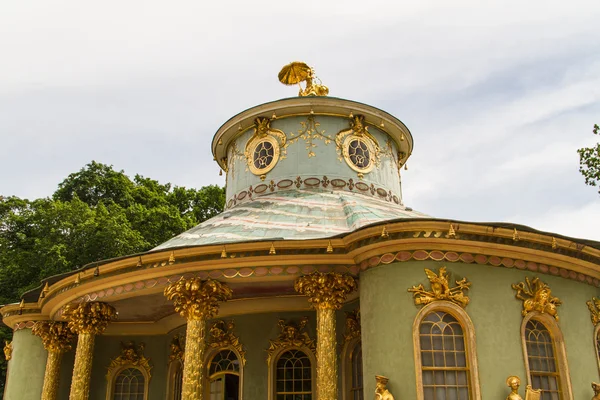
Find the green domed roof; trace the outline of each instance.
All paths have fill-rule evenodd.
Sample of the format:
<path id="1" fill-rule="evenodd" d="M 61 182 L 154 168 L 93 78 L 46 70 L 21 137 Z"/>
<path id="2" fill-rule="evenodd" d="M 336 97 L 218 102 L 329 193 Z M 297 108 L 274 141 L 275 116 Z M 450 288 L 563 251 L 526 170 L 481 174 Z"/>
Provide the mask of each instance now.
<path id="1" fill-rule="evenodd" d="M 427 215 L 414 211 L 407 207 L 357 193 L 345 191 L 310 189 L 312 190 L 289 190 L 266 194 L 227 210 L 215 217 L 206 221 L 158 246 L 154 250 L 162 250 L 178 247 L 198 246 L 268 240 L 304 240 L 329 238 L 350 233 L 366 226 L 390 220 L 431 218 Z"/>

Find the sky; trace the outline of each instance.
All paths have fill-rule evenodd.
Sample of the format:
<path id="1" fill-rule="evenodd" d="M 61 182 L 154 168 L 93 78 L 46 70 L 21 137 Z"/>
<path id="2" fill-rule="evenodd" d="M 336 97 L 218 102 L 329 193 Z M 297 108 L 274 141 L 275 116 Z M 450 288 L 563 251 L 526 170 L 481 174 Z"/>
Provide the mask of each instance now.
<path id="1" fill-rule="evenodd" d="M 600 1 L 468 1 L 267 1 L 133 1 L 19 0 L 0 3 L 0 195 L 33 198 L 50 196 L 61 181 L 93 160 L 111 165 L 131 176 L 137 174 L 188 188 L 224 183 L 210 150 L 211 139 L 219 126 L 236 113 L 258 104 L 296 95 L 298 89 L 280 84 L 276 76 L 282 66 L 298 59 L 312 65 L 332 95 L 373 105 L 398 117 L 411 129 L 415 146 L 406 171 L 402 171 L 404 203 L 433 217 L 482 222 L 512 222 L 563 235 L 600 241 L 600 195 L 597 188 L 586 186 L 579 170 L 578 148 L 595 144 L 592 126 L 600 120 Z"/>

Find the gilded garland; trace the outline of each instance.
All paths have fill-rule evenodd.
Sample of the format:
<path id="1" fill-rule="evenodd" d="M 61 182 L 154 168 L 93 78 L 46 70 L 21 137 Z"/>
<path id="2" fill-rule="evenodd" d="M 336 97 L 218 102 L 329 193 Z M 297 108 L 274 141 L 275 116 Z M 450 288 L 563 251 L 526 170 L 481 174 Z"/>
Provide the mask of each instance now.
<path id="1" fill-rule="evenodd" d="M 39 336 L 42 340 L 45 349 L 50 352 L 64 352 L 69 351 L 72 347 L 72 343 L 75 335 L 69 328 L 67 322 L 47 321 L 38 321 L 32 328 L 32 334 Z"/>
<path id="2" fill-rule="evenodd" d="M 150 360 L 143 355 L 145 347 L 144 343 L 141 343 L 137 346 L 131 341 L 127 343 L 120 342 L 122 347 L 120 355 L 113 359 L 111 361 L 108 367 L 108 371 L 106 377 L 108 381 L 121 367 L 137 367 L 146 371 L 149 378 L 150 376 L 150 372 L 152 368 L 150 364 Z"/>
<path id="3" fill-rule="evenodd" d="M 193 278 L 185 280 L 183 278 L 178 281 L 171 284 L 165 288 L 164 293 L 166 297 L 174 302 L 175 311 L 183 317 L 187 319 L 202 320 L 210 318 L 218 313 L 219 302 L 231 299 L 232 295 L 232 290 L 226 285 L 218 281 L 209 279 L 204 281 L 199 278 Z"/>
<path id="4" fill-rule="evenodd" d="M 542 313 L 546 313 L 552 316 L 558 321 L 557 308 L 563 302 L 557 298 L 552 296 L 549 286 L 536 277 L 530 281 L 527 277 L 525 281 L 517 284 L 513 284 L 512 287 L 516 292 L 515 298 L 523 301 L 523 305 L 522 316 L 526 316 L 529 312 L 536 311 Z"/>
<path id="5" fill-rule="evenodd" d="M 95 334 L 101 334 L 111 320 L 115 318 L 117 314 L 115 308 L 106 303 L 98 302 L 86 302 L 77 304 L 70 304 L 65 307 L 62 316 L 68 320 L 68 327 L 74 332 L 79 334 L 84 333 Z"/>
<path id="6" fill-rule="evenodd" d="M 591 319 L 595 327 L 599 322 L 600 324 L 600 299 L 598 299 L 594 297 L 593 299 L 586 302 L 586 303 L 591 314 Z"/>
<path id="7" fill-rule="evenodd" d="M 208 343 L 208 347 L 215 349 L 230 347 L 234 348 L 238 353 L 241 359 L 242 365 L 246 364 L 245 353 L 243 347 L 238 338 L 234 333 L 235 324 L 232 320 L 227 322 L 220 320 L 213 323 L 210 329 L 210 337 Z"/>
<path id="8" fill-rule="evenodd" d="M 446 267 L 440 267 L 438 274 L 428 269 L 424 270 L 430 282 L 430 290 L 426 290 L 422 283 L 407 290 L 413 293 L 415 305 L 426 305 L 432 302 L 443 300 L 450 301 L 464 308 L 468 305 L 470 299 L 464 292 L 470 288 L 471 284 L 466 278 L 455 281 L 456 286 L 450 288 L 449 277 L 446 271 Z"/>
<path id="9" fill-rule="evenodd" d="M 309 297 L 309 301 L 315 310 L 321 308 L 339 310 L 343 304 L 347 295 L 357 289 L 356 279 L 349 275 L 344 275 L 337 273 L 323 273 L 318 272 L 297 278 L 295 284 L 295 290 L 299 293 Z"/>
<path id="10" fill-rule="evenodd" d="M 270 365 L 274 353 L 280 348 L 295 347 L 301 348 L 305 347 L 309 349 L 314 353 L 316 349 L 316 345 L 315 340 L 310 338 L 309 334 L 306 331 L 306 326 L 308 322 L 308 317 L 302 317 L 298 323 L 291 321 L 287 322 L 283 319 L 279 319 L 278 324 L 280 330 L 280 334 L 276 340 L 270 340 L 270 345 L 267 351 L 267 364 Z"/>

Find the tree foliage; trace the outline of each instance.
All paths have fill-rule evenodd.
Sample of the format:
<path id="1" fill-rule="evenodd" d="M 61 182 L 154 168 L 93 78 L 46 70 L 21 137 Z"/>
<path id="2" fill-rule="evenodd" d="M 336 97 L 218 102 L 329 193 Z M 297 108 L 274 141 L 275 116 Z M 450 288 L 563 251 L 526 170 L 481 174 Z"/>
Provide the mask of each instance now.
<path id="1" fill-rule="evenodd" d="M 225 200 L 224 189 L 217 186 L 205 186 L 198 190 L 162 184 L 155 180 L 137 175 L 131 180 L 123 171 L 115 171 L 112 166 L 91 162 L 79 171 L 70 175 L 61 183 L 51 197 L 32 200 L 0 196 L 0 304 L 16 303 L 24 292 L 38 286 L 41 280 L 50 276 L 71 271 L 90 262 L 146 251 L 222 211 Z M 5 359 L 0 357 L 0 399 L 3 392 L 6 368 Z M 0 340 L 9 339 L 11 332 L 9 328 L 3 326 L 0 330 Z"/>
<path id="2" fill-rule="evenodd" d="M 584 177 L 587 185 L 599 187 L 598 191 L 600 195 L 600 142 L 598 142 L 595 147 L 585 147 L 578 150 L 580 158 L 580 166 L 579 170 Z M 600 126 L 595 123 L 593 130 L 593 134 L 600 135 Z"/>

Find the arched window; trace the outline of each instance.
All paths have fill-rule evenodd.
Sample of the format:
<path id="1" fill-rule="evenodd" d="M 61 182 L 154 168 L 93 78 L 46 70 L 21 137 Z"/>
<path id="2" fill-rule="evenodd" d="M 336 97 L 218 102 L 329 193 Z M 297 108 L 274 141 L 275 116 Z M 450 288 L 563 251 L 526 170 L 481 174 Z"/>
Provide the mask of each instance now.
<path id="1" fill-rule="evenodd" d="M 555 319 L 549 315 L 531 311 L 523 320 L 522 335 L 528 378 L 528 382 L 533 388 L 542 390 L 541 400 L 571 400 L 572 398 L 563 338 Z"/>
<path id="2" fill-rule="evenodd" d="M 461 307 L 447 301 L 437 301 L 422 308 L 416 318 L 413 327 L 413 332 L 417 378 L 417 394 L 419 400 L 481 400 L 480 396 L 475 348 L 475 339 L 471 320 Z"/>
<path id="3" fill-rule="evenodd" d="M 209 354 L 210 360 L 207 364 L 207 398 L 210 400 L 241 400 L 241 381 L 240 377 L 241 373 L 240 359 L 234 350 L 228 348 L 219 350 L 216 352 Z"/>
<path id="4" fill-rule="evenodd" d="M 114 380 L 112 400 L 146 400 L 146 380 L 142 371 L 137 368 L 126 368 L 117 373 Z"/>
<path id="5" fill-rule="evenodd" d="M 297 349 L 291 349 L 282 353 L 277 360 L 275 366 L 275 400 L 312 400 L 312 365 L 311 360 L 305 352 Z"/>
<path id="6" fill-rule="evenodd" d="M 182 400 L 183 365 L 180 359 L 176 359 L 170 362 L 168 376 L 169 376 L 168 383 L 168 400 Z"/>
<path id="7" fill-rule="evenodd" d="M 362 354 L 362 347 L 360 338 L 355 338 L 344 345 L 342 352 L 342 361 L 341 365 L 342 369 L 343 400 L 364 400 L 363 385 Z"/>

